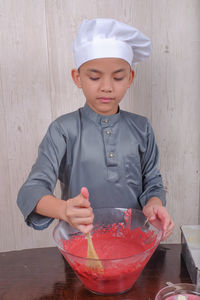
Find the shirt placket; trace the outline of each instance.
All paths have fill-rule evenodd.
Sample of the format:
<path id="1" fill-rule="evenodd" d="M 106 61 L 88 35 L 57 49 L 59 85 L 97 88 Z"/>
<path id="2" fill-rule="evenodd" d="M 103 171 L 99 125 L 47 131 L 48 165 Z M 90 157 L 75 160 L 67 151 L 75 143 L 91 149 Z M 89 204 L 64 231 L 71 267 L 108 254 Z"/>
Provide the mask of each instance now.
<path id="1" fill-rule="evenodd" d="M 102 118 L 101 120 L 101 124 L 103 136 L 105 151 L 105 162 L 107 169 L 107 179 L 111 181 L 116 181 L 119 179 L 118 168 L 118 162 L 117 143 L 117 131 L 118 125 L 117 123 L 113 123 L 109 118 Z"/>

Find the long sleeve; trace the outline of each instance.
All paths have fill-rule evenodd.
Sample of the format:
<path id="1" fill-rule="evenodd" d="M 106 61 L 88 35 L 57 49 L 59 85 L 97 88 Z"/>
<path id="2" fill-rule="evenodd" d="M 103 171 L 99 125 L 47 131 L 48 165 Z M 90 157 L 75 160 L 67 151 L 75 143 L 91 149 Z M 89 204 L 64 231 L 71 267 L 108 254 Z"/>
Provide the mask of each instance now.
<path id="1" fill-rule="evenodd" d="M 162 202 L 164 206 L 166 203 L 165 193 L 160 172 L 158 168 L 159 153 L 152 127 L 151 126 L 149 122 L 147 122 L 147 141 L 145 154 L 144 152 L 141 159 L 142 176 L 143 188 L 143 193 L 140 195 L 139 200 L 142 206 L 144 206 L 151 197 L 159 197 Z"/>
<path id="2" fill-rule="evenodd" d="M 51 223 L 52 219 L 38 214 L 34 212 L 35 207 L 41 198 L 46 195 L 53 195 L 55 186 L 59 175 L 59 167 L 64 156 L 66 151 L 67 138 L 58 122 L 54 121 L 50 126 L 44 138 L 39 147 L 37 160 L 33 166 L 28 178 L 21 188 L 18 194 L 17 203 L 22 213 L 27 224 L 32 227 L 36 229 L 43 229 L 47 227 Z"/>

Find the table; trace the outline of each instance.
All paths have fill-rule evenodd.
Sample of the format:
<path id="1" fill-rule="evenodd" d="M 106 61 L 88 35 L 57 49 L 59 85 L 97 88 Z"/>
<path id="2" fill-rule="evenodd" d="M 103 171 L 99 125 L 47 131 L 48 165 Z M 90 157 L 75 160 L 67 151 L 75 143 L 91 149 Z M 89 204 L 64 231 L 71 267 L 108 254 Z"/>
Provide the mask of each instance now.
<path id="1" fill-rule="evenodd" d="M 156 294 L 161 288 L 165 286 L 168 280 L 174 283 L 185 282 L 191 283 L 191 281 L 184 262 L 181 256 L 181 244 L 160 244 L 131 290 L 124 294 L 115 296 L 102 296 L 96 295 L 86 290 L 79 281 L 71 268 L 62 256 L 56 247 L 31 249 L 7 252 L 0 253 L 0 299 L 3 300 L 52 300 L 56 299 L 75 300 L 83 300 L 87 299 L 100 300 L 122 300 L 154 300 Z"/>

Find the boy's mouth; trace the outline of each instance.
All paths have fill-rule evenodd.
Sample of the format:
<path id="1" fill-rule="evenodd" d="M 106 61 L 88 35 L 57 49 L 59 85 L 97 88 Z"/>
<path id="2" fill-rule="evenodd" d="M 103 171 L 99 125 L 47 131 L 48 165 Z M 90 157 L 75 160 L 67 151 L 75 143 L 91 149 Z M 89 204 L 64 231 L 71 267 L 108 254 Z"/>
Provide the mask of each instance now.
<path id="1" fill-rule="evenodd" d="M 102 97 L 98 97 L 100 98 L 96 98 L 102 103 L 109 103 L 113 101 L 114 99 L 115 98 Z"/>

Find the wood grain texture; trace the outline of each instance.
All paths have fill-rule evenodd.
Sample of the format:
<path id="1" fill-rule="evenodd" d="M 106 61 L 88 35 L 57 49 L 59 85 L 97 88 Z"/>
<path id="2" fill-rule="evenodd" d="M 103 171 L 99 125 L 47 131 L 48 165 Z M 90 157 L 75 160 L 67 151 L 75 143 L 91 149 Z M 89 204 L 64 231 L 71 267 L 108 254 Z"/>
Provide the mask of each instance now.
<path id="1" fill-rule="evenodd" d="M 182 224 L 196 224 L 199 220 L 199 177 L 200 155 L 200 124 L 199 120 L 200 106 L 199 100 L 200 92 L 200 87 L 198 83 L 200 76 L 200 21 L 198 15 L 200 11 L 200 1 L 194 1 L 190 2 L 170 1 L 159 2 L 154 0 L 152 8 L 154 22 L 152 28 L 152 41 L 154 50 L 152 56 L 152 124 L 155 129 L 155 131 L 160 150 L 160 161 L 164 182 L 167 192 L 167 206 L 173 217 L 176 223 L 176 229 L 174 235 L 167 241 L 169 242 L 173 240 L 180 241 L 180 233 L 179 226 Z"/>
<path id="2" fill-rule="evenodd" d="M 147 116 L 150 120 L 154 129 L 160 152 L 160 166 L 167 194 L 167 206 L 176 224 L 176 228 L 168 243 L 180 242 L 180 232 L 179 228 L 181 224 L 197 224 L 200 220 L 200 149 L 200 124 L 199 120 L 200 106 L 199 98 L 200 94 L 200 0 L 162 0 L 92 0 L 38 0 L 1 0 L 0 5 L 0 136 L 1 145 L 0 176 L 1 203 L 0 208 L 0 251 L 49 246 L 53 245 L 51 234 L 54 223 L 47 230 L 40 232 L 34 231 L 26 226 L 16 204 L 16 199 L 19 188 L 25 180 L 36 158 L 38 146 L 51 121 L 61 114 L 75 110 L 84 104 L 84 98 L 80 91 L 74 85 L 71 78 L 71 70 L 74 66 L 72 52 L 72 41 L 79 25 L 84 18 L 111 17 L 138 27 L 152 39 L 153 51 L 150 59 L 135 66 L 135 80 L 122 103 L 121 108 Z M 59 193 L 58 186 L 55 193 Z"/>

